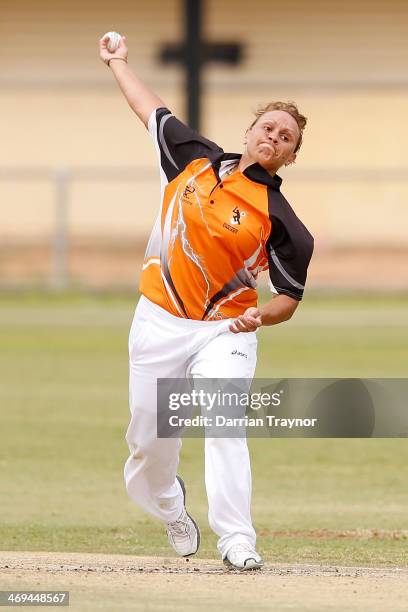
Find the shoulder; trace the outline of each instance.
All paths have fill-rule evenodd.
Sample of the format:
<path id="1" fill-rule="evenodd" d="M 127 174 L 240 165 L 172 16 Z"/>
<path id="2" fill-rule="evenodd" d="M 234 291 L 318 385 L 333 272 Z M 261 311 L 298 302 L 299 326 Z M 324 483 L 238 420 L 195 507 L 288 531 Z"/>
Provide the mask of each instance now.
<path id="1" fill-rule="evenodd" d="M 306 256 L 309 252 L 311 257 L 314 245 L 314 237 L 297 215 L 292 207 L 281 192 L 273 189 L 268 189 L 268 205 L 269 213 L 272 223 L 272 230 L 271 239 L 274 234 L 274 224 L 276 229 L 276 238 L 279 239 L 279 234 L 285 233 L 291 235 L 291 242 L 294 242 L 298 248 L 305 252 Z"/>
<path id="2" fill-rule="evenodd" d="M 204 137 L 174 116 L 168 108 L 162 107 L 154 110 L 151 115 L 148 122 L 148 129 L 155 143 L 162 169 L 166 176 L 168 181 L 172 180 L 190 164 L 193 160 L 201 158 L 207 158 L 211 160 L 222 155 L 223 151 L 217 144 Z"/>

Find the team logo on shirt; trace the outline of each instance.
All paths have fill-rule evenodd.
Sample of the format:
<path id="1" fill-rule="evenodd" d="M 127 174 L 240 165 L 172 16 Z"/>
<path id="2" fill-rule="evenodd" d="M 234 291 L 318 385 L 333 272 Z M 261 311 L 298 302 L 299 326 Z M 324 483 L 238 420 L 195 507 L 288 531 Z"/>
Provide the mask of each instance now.
<path id="1" fill-rule="evenodd" d="M 246 215 L 245 211 L 240 211 L 238 207 L 237 205 L 233 210 L 233 216 L 230 220 L 231 225 L 240 225 L 241 223 L 241 219 L 246 216 Z"/>
<path id="2" fill-rule="evenodd" d="M 239 231 L 238 230 L 227 223 L 224 222 L 222 226 L 231 232 L 235 234 Z"/>
<path id="3" fill-rule="evenodd" d="M 185 200 L 189 203 L 191 203 L 189 199 L 190 195 L 194 193 L 195 191 L 195 187 L 191 185 L 187 184 L 187 185 L 184 190 L 182 196 L 183 200 Z"/>
<path id="4" fill-rule="evenodd" d="M 241 220 L 246 216 L 246 212 L 240 210 L 237 205 L 232 211 L 233 215 L 229 220 L 229 223 L 224 222 L 223 225 L 224 228 L 235 234 L 238 232 L 238 228 L 232 226 L 241 225 Z"/>

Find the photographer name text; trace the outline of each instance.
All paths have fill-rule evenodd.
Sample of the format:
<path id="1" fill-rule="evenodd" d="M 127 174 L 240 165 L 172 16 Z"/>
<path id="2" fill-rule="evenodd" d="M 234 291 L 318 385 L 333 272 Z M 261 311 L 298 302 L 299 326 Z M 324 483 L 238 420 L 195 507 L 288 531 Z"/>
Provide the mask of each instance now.
<path id="1" fill-rule="evenodd" d="M 168 420 L 170 427 L 263 427 L 291 428 L 304 427 L 315 427 L 318 420 L 317 418 L 283 418 L 272 415 L 268 415 L 261 417 L 252 418 L 247 416 L 230 418 L 220 415 L 213 417 L 200 415 L 190 418 L 186 418 L 175 415 L 171 415 Z"/>

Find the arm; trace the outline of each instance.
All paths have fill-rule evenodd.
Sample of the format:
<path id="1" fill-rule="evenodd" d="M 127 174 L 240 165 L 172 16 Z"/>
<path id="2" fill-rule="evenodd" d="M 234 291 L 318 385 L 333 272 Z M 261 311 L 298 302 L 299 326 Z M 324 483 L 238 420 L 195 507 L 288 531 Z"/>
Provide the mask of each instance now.
<path id="1" fill-rule="evenodd" d="M 129 105 L 146 127 L 151 113 L 157 108 L 164 107 L 167 105 L 157 96 L 140 80 L 135 75 L 127 63 L 128 50 L 125 42 L 126 38 L 122 36 L 118 49 L 113 53 L 108 51 L 107 46 L 109 38 L 104 36 L 99 42 L 100 57 L 105 63 L 111 59 L 117 57 L 127 61 L 118 60 L 114 60 L 110 62 L 109 66 L 115 77 L 117 82 Z"/>
<path id="2" fill-rule="evenodd" d="M 267 303 L 259 308 L 261 315 L 262 325 L 274 325 L 289 320 L 293 315 L 299 304 L 299 301 L 284 294 L 279 294 Z"/>
<path id="3" fill-rule="evenodd" d="M 289 320 L 292 316 L 298 306 L 299 301 L 284 294 L 280 294 L 259 308 L 252 307 L 247 309 L 244 314 L 239 316 L 230 327 L 230 331 L 234 333 L 245 332 L 252 332 L 262 325 L 274 325 Z"/>

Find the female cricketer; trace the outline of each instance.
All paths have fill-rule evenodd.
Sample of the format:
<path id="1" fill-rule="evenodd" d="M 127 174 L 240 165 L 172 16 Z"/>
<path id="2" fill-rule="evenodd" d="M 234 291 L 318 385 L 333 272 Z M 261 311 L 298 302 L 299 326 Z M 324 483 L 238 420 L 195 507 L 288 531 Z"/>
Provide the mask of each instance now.
<path id="1" fill-rule="evenodd" d="M 281 180 L 276 173 L 280 167 L 294 163 L 306 122 L 294 103 L 274 102 L 259 110 L 245 134 L 245 148 L 242 154 L 228 153 L 178 120 L 160 99 L 137 78 L 127 63 L 128 53 L 125 36 L 113 54 L 107 48 L 109 39 L 106 35 L 99 40 L 100 56 L 113 73 L 128 103 L 150 133 L 158 156 L 161 181 L 161 200 L 159 212 L 146 249 L 140 284 L 141 296 L 135 312 L 129 338 L 130 374 L 129 390 L 131 418 L 126 437 L 130 452 L 124 471 L 127 492 L 134 502 L 165 524 L 169 542 L 180 556 L 196 554 L 200 543 L 199 527 L 186 511 L 184 482 L 177 474 L 181 441 L 178 437 L 157 438 L 157 378 L 182 378 L 197 379 L 218 378 L 253 379 L 256 363 L 257 329 L 263 325 L 273 325 L 290 319 L 302 299 L 308 266 L 313 250 L 313 238 L 280 192 Z M 205 438 L 205 481 L 209 507 L 209 524 L 218 537 L 218 550 L 227 567 L 240 570 L 259 569 L 264 563 L 255 548 L 256 537 L 251 518 L 251 472 L 246 438 L 209 438 Z M 268 270 L 273 297 L 267 304 L 257 306 L 256 278 L 262 270 Z"/>

